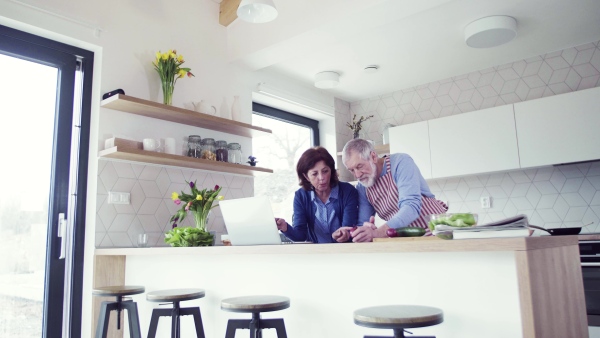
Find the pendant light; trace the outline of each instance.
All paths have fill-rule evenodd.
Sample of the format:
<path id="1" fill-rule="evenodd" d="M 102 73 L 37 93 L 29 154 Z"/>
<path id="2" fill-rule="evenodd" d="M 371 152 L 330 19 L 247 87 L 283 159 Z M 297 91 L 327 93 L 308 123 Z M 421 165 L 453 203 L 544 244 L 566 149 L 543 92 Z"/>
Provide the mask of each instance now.
<path id="1" fill-rule="evenodd" d="M 263 23 L 268 22 L 273 20 L 277 17 L 278 13 L 273 0 L 242 0 L 237 10 L 237 16 L 241 19 L 248 22 L 253 23 Z"/>

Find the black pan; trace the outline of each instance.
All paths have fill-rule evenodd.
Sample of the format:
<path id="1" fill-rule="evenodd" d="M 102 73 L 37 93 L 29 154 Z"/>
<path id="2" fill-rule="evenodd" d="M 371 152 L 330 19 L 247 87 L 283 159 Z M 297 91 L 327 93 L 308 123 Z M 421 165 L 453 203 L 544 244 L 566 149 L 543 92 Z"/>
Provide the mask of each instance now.
<path id="1" fill-rule="evenodd" d="M 559 228 L 547 229 L 537 226 L 532 225 L 528 225 L 529 228 L 536 229 L 548 232 L 549 234 L 554 236 L 565 235 L 576 235 L 580 233 L 582 229 L 582 227 L 575 227 Z"/>

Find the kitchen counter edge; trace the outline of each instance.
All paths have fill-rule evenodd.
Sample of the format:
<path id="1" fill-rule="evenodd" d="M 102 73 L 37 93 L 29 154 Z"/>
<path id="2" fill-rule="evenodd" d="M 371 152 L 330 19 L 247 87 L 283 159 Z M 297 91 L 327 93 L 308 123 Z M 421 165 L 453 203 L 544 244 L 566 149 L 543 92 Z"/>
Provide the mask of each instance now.
<path id="1" fill-rule="evenodd" d="M 510 251 L 524 251 L 578 245 L 578 236 L 541 236 L 537 237 L 511 238 L 477 239 L 453 240 L 395 241 L 383 240 L 370 243 L 317 244 L 297 244 L 275 245 L 240 246 L 185 247 L 120 248 L 95 248 L 95 255 L 100 256 L 123 255 L 188 255 L 259 254 L 354 254 L 404 252 L 445 252 Z"/>

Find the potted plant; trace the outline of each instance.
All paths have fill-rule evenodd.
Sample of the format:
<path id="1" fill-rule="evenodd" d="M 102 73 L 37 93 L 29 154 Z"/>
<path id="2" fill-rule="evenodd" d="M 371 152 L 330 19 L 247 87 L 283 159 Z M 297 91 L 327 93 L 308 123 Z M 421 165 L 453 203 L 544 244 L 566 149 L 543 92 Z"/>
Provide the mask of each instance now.
<path id="1" fill-rule="evenodd" d="M 217 204 L 213 205 L 215 201 L 223 200 L 223 196 L 219 194 L 222 188 L 217 185 L 212 189 L 207 189 L 199 190 L 194 182 L 187 182 L 191 190 L 191 194 L 187 194 L 183 192 L 180 194 L 173 192 L 171 197 L 174 203 L 182 207 L 172 216 L 170 220 L 173 224 L 172 229 L 165 234 L 165 242 L 175 247 L 184 246 L 209 246 L 214 244 L 214 235 L 207 231 L 208 216 L 211 210 L 219 205 Z M 187 216 L 190 211 L 194 217 L 195 227 L 178 227 L 176 222 L 182 222 Z"/>
<path id="2" fill-rule="evenodd" d="M 363 116 L 360 117 L 359 120 L 356 120 L 357 115 L 355 113 L 353 116 L 352 122 L 347 122 L 347 126 L 353 131 L 353 138 L 357 138 L 359 137 L 359 133 L 362 128 L 362 123 L 370 118 L 372 118 L 374 115 L 367 116 L 366 118 Z"/>
<path id="3" fill-rule="evenodd" d="M 246 162 L 250 164 L 250 166 L 256 166 L 256 163 L 259 161 L 256 161 L 256 157 L 252 156 L 249 156 L 248 159 L 250 160 Z"/>

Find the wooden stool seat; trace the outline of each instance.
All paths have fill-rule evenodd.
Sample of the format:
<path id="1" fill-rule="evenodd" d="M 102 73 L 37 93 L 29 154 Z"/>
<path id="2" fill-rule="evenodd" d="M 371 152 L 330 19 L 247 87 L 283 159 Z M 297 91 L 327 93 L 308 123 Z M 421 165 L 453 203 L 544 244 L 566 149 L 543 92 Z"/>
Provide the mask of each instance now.
<path id="1" fill-rule="evenodd" d="M 201 289 L 171 289 L 169 290 L 163 290 L 150 292 L 146 294 L 147 300 L 153 302 L 165 302 L 184 301 L 196 299 L 201 298 L 205 296 L 205 290 Z"/>
<path id="2" fill-rule="evenodd" d="M 149 302 L 161 302 L 172 303 L 174 307 L 162 309 L 158 308 L 153 309 L 148 334 L 148 338 L 156 338 L 157 328 L 160 317 L 171 317 L 171 338 L 180 338 L 181 334 L 180 323 L 180 317 L 190 315 L 194 318 L 196 338 L 205 338 L 205 335 L 199 306 L 183 308 L 180 306 L 180 302 L 185 301 L 202 298 L 206 295 L 204 289 L 189 288 L 191 289 L 172 289 L 155 291 L 147 293 L 146 297 Z"/>
<path id="3" fill-rule="evenodd" d="M 245 296 L 225 299 L 221 301 L 221 309 L 226 311 L 235 312 L 252 313 L 252 319 L 229 319 L 227 325 L 225 338 L 234 338 L 237 330 L 249 329 L 250 333 L 250 338 L 262 338 L 262 329 L 275 329 L 278 338 L 287 338 L 284 320 L 280 318 L 262 319 L 260 313 L 276 311 L 286 309 L 290 307 L 290 301 L 289 297 L 270 295 L 259 295 L 255 296 Z"/>
<path id="4" fill-rule="evenodd" d="M 226 311 L 235 312 L 251 313 L 268 312 L 282 310 L 290 307 L 290 300 L 288 297 L 271 295 L 258 295 L 256 296 L 247 296 L 230 298 L 222 300 L 221 305 L 221 309 Z"/>
<path id="5" fill-rule="evenodd" d="M 140 294 L 145 292 L 145 288 L 142 286 L 120 285 L 122 286 L 113 286 L 97 287 L 93 289 L 93 295 L 100 296 L 126 296 Z"/>
<path id="6" fill-rule="evenodd" d="M 415 305 L 387 305 L 385 306 L 376 306 L 359 309 L 354 312 L 354 323 L 358 325 L 371 328 L 386 329 L 393 329 L 394 333 L 394 338 L 404 338 L 404 329 L 425 327 L 443 323 L 443 311 L 439 308 Z M 365 338 L 370 338 L 373 336 L 365 336 Z M 433 336 L 421 338 L 434 338 Z"/>

